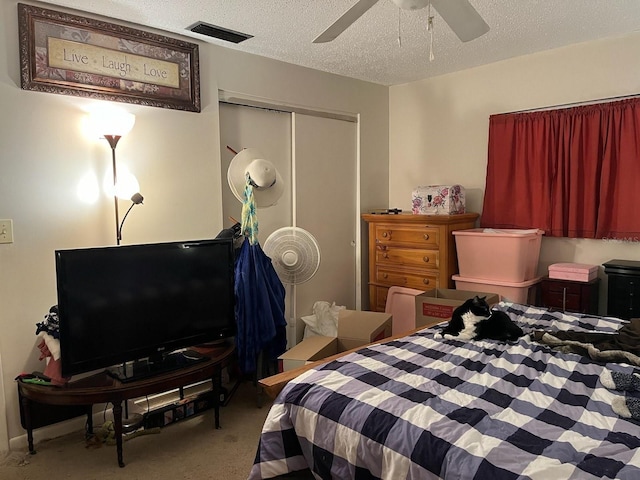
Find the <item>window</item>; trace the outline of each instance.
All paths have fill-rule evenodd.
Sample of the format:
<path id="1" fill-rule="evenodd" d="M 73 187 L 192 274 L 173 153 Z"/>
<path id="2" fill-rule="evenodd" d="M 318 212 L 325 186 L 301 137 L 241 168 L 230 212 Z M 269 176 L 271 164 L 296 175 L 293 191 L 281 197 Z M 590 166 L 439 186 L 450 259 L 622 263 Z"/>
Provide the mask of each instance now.
<path id="1" fill-rule="evenodd" d="M 497 228 L 540 228 L 549 236 L 584 238 L 635 239 L 640 237 L 640 205 L 636 205 L 640 192 L 640 98 L 615 102 L 537 112 L 493 115 L 490 119 L 486 186 L 481 226 Z"/>

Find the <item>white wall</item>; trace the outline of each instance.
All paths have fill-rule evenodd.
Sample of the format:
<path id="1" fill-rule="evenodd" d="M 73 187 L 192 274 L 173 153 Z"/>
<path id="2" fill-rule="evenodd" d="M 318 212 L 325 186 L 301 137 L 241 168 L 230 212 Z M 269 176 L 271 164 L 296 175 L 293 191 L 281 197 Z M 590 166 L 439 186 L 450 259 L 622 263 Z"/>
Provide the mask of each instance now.
<path id="1" fill-rule="evenodd" d="M 22 436 L 14 377 L 20 373 L 43 369 L 36 347 L 35 325 L 56 301 L 54 249 L 114 244 L 113 200 L 103 196 L 93 205 L 81 204 L 76 195 L 76 186 L 83 174 L 91 171 L 101 177 L 110 166 L 111 153 L 106 141 L 83 137 L 81 126 L 85 109 L 94 102 L 82 98 L 20 90 L 16 1 L 2 0 L 0 12 L 0 219 L 13 219 L 15 243 L 0 246 L 0 379 L 0 410 L 6 403 L 6 418 L 0 412 L 0 451 L 7 449 L 8 441 Z M 319 72 L 202 43 L 200 47 L 202 112 L 194 113 L 124 104 L 125 108 L 136 115 L 136 123 L 130 134 L 122 139 L 117 148 L 118 163 L 125 162 L 138 178 L 146 202 L 131 211 L 123 232 L 123 244 L 213 237 L 226 225 L 222 217 L 217 94 L 221 89 L 319 109 L 351 112 L 361 114 L 363 210 L 386 205 L 388 200 L 388 88 Z"/>
<path id="2" fill-rule="evenodd" d="M 458 183 L 466 187 L 468 211 L 482 212 L 487 156 L 488 122 L 492 114 L 640 93 L 640 33 L 626 37 L 587 43 L 518 58 L 431 79 L 390 88 L 390 206 L 410 210 L 412 189 L 418 185 Z M 640 260 L 640 244 L 579 239 L 545 238 L 542 245 L 539 273 L 544 275 L 549 264 L 557 262 L 600 264 L 612 259 Z M 601 266 L 600 310 L 604 314 L 606 306 L 606 277 Z M 513 196 L 519 195 L 515 185 Z"/>

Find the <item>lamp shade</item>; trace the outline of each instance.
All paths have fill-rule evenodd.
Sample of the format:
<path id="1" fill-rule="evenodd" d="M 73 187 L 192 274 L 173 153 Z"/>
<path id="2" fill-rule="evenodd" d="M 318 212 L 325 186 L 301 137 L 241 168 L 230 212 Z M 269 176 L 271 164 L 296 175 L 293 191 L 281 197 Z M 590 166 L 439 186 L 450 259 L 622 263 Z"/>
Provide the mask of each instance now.
<path id="1" fill-rule="evenodd" d="M 88 122 L 89 128 L 95 135 L 100 137 L 106 135 L 117 136 L 121 137 L 130 132 L 134 125 L 135 121 L 135 115 L 120 109 L 112 108 L 101 108 L 92 111 L 89 115 Z"/>
<path id="2" fill-rule="evenodd" d="M 127 166 L 123 164 L 124 165 L 119 165 L 116 185 L 114 186 L 110 172 L 105 175 L 103 183 L 103 190 L 108 197 L 113 197 L 114 195 L 123 200 L 129 200 L 131 196 L 140 190 L 140 185 L 135 175 L 129 170 Z"/>

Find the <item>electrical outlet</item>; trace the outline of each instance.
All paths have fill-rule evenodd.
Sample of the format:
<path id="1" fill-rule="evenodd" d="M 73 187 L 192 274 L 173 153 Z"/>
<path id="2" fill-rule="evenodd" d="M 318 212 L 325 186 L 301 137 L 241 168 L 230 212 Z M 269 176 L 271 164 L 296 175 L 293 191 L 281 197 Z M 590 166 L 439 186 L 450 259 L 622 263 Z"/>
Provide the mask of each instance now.
<path id="1" fill-rule="evenodd" d="M 9 220 L 0 220 L 0 243 L 13 243 L 13 231 L 12 220 L 8 219 Z"/>

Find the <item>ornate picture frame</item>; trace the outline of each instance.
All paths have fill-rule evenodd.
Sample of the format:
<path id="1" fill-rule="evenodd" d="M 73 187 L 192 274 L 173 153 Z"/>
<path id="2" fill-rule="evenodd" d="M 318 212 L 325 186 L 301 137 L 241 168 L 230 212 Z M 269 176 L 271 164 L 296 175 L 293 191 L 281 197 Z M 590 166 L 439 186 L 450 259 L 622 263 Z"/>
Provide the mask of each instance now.
<path id="1" fill-rule="evenodd" d="M 197 44 L 116 24 L 19 3 L 18 8 L 21 74 L 21 89 L 69 95 L 196 112 L 200 112 L 199 50 Z"/>

